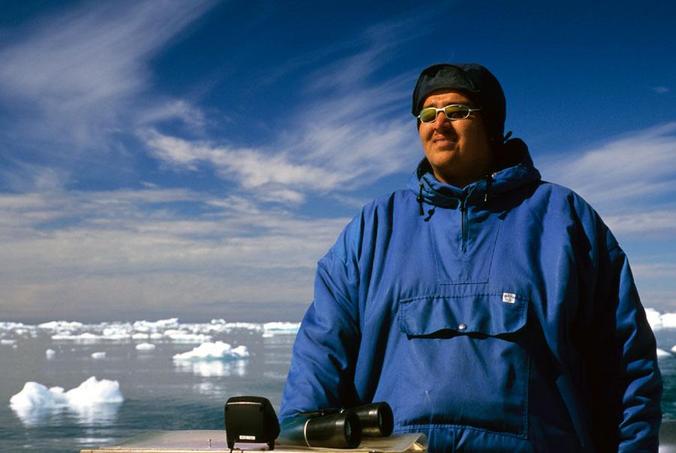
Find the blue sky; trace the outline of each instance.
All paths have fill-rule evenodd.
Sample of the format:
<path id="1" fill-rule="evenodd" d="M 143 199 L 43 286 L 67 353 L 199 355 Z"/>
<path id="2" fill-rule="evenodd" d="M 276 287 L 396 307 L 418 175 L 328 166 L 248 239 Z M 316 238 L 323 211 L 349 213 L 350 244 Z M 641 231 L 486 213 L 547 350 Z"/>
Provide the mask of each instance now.
<path id="1" fill-rule="evenodd" d="M 545 179 L 567 185 L 583 195 L 602 215 L 629 256 L 644 306 L 676 312 L 676 35 L 673 31 L 676 8 L 672 2 L 463 2 L 119 1 L 31 1 L 0 1 L 0 288 L 0 320 L 122 320 L 178 316 L 184 320 L 298 320 L 311 299 L 315 264 L 363 203 L 404 186 L 422 153 L 410 109 L 410 94 L 420 69 L 437 62 L 479 62 L 490 68 L 503 83 L 508 103 L 507 128 L 526 141 Z"/>

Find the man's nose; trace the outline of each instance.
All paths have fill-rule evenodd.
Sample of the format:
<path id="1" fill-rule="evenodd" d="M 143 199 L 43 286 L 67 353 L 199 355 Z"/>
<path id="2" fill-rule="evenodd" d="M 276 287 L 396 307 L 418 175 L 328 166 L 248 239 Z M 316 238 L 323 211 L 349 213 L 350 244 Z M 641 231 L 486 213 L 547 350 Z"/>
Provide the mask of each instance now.
<path id="1" fill-rule="evenodd" d="M 438 111 L 434 123 L 437 127 L 441 127 L 450 126 L 450 121 L 447 117 L 444 111 Z"/>

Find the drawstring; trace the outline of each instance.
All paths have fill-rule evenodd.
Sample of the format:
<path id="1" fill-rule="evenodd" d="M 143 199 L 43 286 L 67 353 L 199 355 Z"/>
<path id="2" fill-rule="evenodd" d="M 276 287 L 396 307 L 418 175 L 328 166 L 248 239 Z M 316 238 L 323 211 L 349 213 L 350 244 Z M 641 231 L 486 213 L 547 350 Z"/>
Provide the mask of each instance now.
<path id="1" fill-rule="evenodd" d="M 423 194 L 422 196 L 423 189 L 423 185 L 421 182 L 419 186 L 419 191 L 418 195 L 416 199 L 419 204 L 419 215 L 422 216 L 426 213 L 424 213 L 423 204 Z"/>

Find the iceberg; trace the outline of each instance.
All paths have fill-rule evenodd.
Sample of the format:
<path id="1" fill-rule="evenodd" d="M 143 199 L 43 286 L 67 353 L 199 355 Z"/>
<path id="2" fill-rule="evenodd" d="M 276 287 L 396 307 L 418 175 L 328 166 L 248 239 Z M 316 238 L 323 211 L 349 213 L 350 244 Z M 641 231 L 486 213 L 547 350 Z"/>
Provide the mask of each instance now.
<path id="1" fill-rule="evenodd" d="M 62 331 L 65 330 L 73 330 L 82 328 L 83 324 L 79 322 L 57 321 L 53 321 L 40 324 L 37 327 L 41 329 Z"/>
<path id="2" fill-rule="evenodd" d="M 661 315 L 659 311 L 651 308 L 646 308 L 645 311 L 648 322 L 652 329 L 654 331 L 662 327 Z"/>
<path id="3" fill-rule="evenodd" d="M 175 361 L 175 365 L 179 371 L 189 372 L 202 377 L 219 377 L 242 376 L 246 375 L 247 365 L 247 361 L 243 360 L 229 361 L 225 362 L 220 360 L 211 360 L 207 361 L 201 360 L 191 361 L 187 360 L 185 361 Z"/>
<path id="4" fill-rule="evenodd" d="M 662 313 L 655 309 L 651 308 L 645 308 L 645 312 L 648 322 L 653 330 L 654 331 L 662 329 L 671 329 L 676 328 L 676 313 Z"/>
<path id="5" fill-rule="evenodd" d="M 300 327 L 300 323 L 288 322 L 269 322 L 262 325 L 264 331 L 263 336 L 267 337 L 275 335 L 296 335 Z"/>
<path id="6" fill-rule="evenodd" d="M 242 345 L 232 348 L 230 344 L 220 341 L 215 342 L 206 342 L 191 350 L 184 353 L 180 353 L 173 356 L 174 361 L 215 360 L 235 360 L 244 359 L 249 357 L 248 349 Z"/>
<path id="7" fill-rule="evenodd" d="M 173 342 L 194 343 L 208 342 L 211 341 L 212 337 L 208 335 L 200 334 L 196 334 L 174 329 L 169 329 L 164 332 L 164 336 L 170 338 Z"/>
<path id="8" fill-rule="evenodd" d="M 91 357 L 94 359 L 102 359 L 106 358 L 106 352 L 95 352 L 91 354 Z"/>
<path id="9" fill-rule="evenodd" d="M 49 388 L 37 382 L 26 382 L 22 390 L 10 398 L 10 406 L 25 425 L 33 425 L 38 423 L 46 416 L 65 410 L 70 410 L 76 413 L 82 422 L 95 422 L 102 419 L 107 420 L 115 416 L 118 407 L 124 400 L 117 381 L 103 379 L 99 380 L 92 376 L 73 389 L 66 391 L 61 387 L 56 386 Z"/>
<path id="10" fill-rule="evenodd" d="M 657 348 L 656 353 L 657 353 L 657 357 L 658 359 L 670 357 L 673 355 L 669 352 L 659 348 Z"/>
<path id="11" fill-rule="evenodd" d="M 74 335 L 69 333 L 58 333 L 51 336 L 52 340 L 61 341 L 73 341 L 78 342 L 91 343 L 106 339 L 105 337 L 97 335 L 87 332 L 83 333 Z"/>
<path id="12" fill-rule="evenodd" d="M 135 346 L 135 349 L 139 351 L 151 351 L 156 349 L 156 347 L 154 344 L 146 343 L 140 343 Z"/>
<path id="13" fill-rule="evenodd" d="M 663 328 L 672 328 L 676 327 L 676 313 L 666 313 L 661 315 L 661 323 Z"/>

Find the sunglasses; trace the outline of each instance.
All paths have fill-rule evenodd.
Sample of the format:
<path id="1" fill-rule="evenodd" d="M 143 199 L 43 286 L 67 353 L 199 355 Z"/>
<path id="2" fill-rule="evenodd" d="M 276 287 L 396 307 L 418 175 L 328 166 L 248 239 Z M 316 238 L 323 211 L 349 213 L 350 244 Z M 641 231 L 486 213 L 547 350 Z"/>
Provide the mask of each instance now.
<path id="1" fill-rule="evenodd" d="M 470 108 L 469 106 L 462 104 L 451 104 L 441 108 L 427 107 L 422 109 L 417 117 L 422 123 L 430 123 L 435 121 L 439 112 L 443 111 L 447 119 L 451 121 L 468 118 L 472 112 L 481 110 L 477 108 Z"/>

